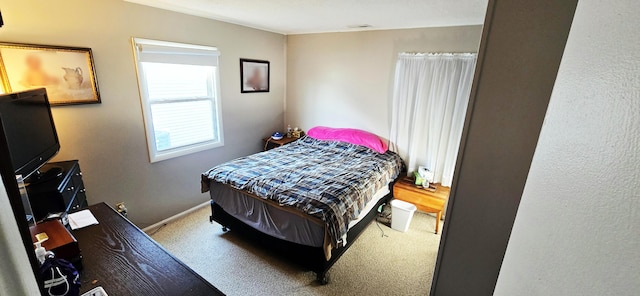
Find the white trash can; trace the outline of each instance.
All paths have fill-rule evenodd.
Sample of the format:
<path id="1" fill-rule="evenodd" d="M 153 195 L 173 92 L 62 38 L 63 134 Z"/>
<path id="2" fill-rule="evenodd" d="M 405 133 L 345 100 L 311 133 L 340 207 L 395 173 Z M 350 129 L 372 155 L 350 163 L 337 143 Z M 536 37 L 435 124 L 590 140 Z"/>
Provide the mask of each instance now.
<path id="1" fill-rule="evenodd" d="M 390 203 L 392 207 L 391 224 L 391 228 L 399 231 L 404 232 L 408 231 L 410 224 L 412 218 L 414 213 L 417 209 L 415 205 L 401 200 L 394 199 Z"/>

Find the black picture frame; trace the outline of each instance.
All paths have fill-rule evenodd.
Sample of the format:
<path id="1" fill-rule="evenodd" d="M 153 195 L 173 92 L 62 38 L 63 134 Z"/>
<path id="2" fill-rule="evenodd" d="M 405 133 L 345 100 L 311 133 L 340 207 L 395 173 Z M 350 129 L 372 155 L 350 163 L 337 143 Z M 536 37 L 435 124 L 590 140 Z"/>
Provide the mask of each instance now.
<path id="1" fill-rule="evenodd" d="M 246 93 L 269 92 L 270 86 L 270 62 L 265 60 L 246 59 L 242 58 L 240 60 L 240 84 L 241 93 Z"/>

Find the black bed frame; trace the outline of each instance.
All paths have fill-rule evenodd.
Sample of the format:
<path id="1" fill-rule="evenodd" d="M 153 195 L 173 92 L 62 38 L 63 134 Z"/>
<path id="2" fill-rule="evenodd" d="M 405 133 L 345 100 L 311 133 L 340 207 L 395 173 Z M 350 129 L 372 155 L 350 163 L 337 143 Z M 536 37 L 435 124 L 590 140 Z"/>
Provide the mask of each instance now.
<path id="1" fill-rule="evenodd" d="M 210 217 L 210 222 L 215 221 L 223 226 L 224 231 L 232 230 L 247 239 L 255 242 L 281 257 L 293 263 L 295 263 L 316 273 L 318 282 L 324 285 L 328 283 L 328 271 L 334 264 L 346 251 L 354 242 L 364 230 L 376 217 L 379 206 L 388 202 L 391 198 L 391 192 L 377 202 L 376 206 L 358 223 L 351 228 L 347 234 L 347 243 L 345 246 L 333 249 L 331 255 L 331 259 L 327 261 L 322 247 L 312 247 L 294 243 L 270 236 L 247 225 L 226 212 L 217 204 L 211 199 L 212 214 Z"/>

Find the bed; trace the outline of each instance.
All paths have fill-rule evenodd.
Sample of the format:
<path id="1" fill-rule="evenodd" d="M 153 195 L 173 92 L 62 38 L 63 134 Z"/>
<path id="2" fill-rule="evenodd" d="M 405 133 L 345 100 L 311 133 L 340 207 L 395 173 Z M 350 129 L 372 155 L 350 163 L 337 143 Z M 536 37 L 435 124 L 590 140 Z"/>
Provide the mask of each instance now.
<path id="1" fill-rule="evenodd" d="M 285 146 L 233 160 L 214 167 L 202 175 L 202 192 L 210 193 L 212 214 L 210 220 L 220 223 L 224 230 L 236 231 L 258 241 L 263 246 L 277 252 L 315 272 L 320 283 L 324 284 L 328 282 L 327 272 L 371 221 L 375 218 L 378 207 L 390 198 L 390 186 L 404 168 L 404 164 L 397 154 L 352 143 L 306 136 L 301 139 Z"/>

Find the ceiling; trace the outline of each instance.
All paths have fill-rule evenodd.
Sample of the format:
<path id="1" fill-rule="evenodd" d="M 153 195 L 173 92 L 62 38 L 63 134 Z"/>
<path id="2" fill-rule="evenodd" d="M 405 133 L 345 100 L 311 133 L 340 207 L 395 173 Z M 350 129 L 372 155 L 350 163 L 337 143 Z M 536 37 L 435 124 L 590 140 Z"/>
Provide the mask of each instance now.
<path id="1" fill-rule="evenodd" d="M 267 0 L 123 0 L 130 2 L 203 17 L 260 29 L 285 34 L 295 34 L 350 31 L 452 26 L 475 25 L 483 24 L 487 4 L 488 0 Z M 359 28 L 364 25 L 371 27 Z"/>

